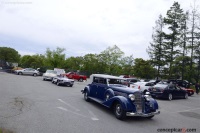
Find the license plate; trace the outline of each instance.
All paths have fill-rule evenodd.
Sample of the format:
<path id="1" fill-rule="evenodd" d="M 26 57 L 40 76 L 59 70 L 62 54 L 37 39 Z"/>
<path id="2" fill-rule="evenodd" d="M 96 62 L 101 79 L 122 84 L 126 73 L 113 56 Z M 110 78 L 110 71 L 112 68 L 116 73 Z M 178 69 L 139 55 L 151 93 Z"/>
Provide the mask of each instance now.
<path id="1" fill-rule="evenodd" d="M 156 89 L 153 89 L 153 91 L 156 91 Z"/>

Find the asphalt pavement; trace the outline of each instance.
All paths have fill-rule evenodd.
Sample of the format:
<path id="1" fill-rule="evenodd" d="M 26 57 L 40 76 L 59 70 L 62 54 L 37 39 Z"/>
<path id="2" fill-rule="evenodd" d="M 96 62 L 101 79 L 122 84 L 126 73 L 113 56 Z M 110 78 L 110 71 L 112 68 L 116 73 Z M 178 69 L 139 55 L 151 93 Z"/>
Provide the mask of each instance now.
<path id="1" fill-rule="evenodd" d="M 94 102 L 86 102 L 83 98 L 83 94 L 79 91 L 82 89 L 88 84 L 88 81 L 84 82 L 75 82 L 73 87 L 58 86 L 48 81 L 43 81 L 41 76 L 36 77 L 30 76 L 18 75 L 0 72 L 0 127 L 2 127 L 13 131 L 17 133 L 161 133 L 178 132 L 178 129 L 189 130 L 185 131 L 200 133 L 200 95 L 195 94 L 187 99 L 171 100 L 173 101 L 163 100 L 157 100 L 160 108 L 161 114 L 151 119 L 136 117 L 129 117 L 123 121 L 118 120 L 110 110 Z"/>

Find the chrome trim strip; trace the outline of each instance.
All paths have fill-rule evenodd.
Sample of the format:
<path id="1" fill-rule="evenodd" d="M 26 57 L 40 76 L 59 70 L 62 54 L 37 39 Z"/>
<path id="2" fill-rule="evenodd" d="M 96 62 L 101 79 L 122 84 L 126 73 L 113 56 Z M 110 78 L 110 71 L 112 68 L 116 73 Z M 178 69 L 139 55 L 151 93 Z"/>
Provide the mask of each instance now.
<path id="1" fill-rule="evenodd" d="M 139 113 L 128 112 L 127 111 L 126 116 L 134 116 L 147 117 L 160 114 L 160 111 L 155 111 L 157 112 L 147 113 L 149 114 Z"/>

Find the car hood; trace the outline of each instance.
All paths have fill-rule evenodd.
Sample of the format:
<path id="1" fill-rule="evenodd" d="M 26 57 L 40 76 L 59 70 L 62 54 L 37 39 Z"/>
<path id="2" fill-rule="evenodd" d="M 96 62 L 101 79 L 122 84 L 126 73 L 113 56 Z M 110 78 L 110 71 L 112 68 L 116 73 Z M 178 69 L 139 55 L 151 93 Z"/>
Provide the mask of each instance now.
<path id="1" fill-rule="evenodd" d="M 59 77 L 58 79 L 61 80 L 66 81 L 70 81 L 70 82 L 75 80 L 71 79 Z"/>
<path id="2" fill-rule="evenodd" d="M 50 73 L 44 73 L 43 76 L 47 76 L 52 77 L 58 76 L 56 74 Z"/>
<path id="3" fill-rule="evenodd" d="M 109 85 L 109 89 L 110 88 L 114 91 L 122 92 L 125 93 L 132 94 L 136 92 L 138 92 L 138 90 L 133 89 L 129 87 L 122 85 Z"/>

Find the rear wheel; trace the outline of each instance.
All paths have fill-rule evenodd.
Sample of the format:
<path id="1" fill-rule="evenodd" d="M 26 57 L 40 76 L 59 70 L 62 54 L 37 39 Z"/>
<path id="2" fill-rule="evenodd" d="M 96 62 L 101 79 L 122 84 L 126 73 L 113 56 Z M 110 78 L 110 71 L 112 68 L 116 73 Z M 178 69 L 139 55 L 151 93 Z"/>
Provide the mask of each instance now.
<path id="1" fill-rule="evenodd" d="M 117 102 L 114 107 L 114 113 L 117 119 L 118 119 L 122 120 L 126 118 L 126 111 L 123 110 L 122 105 L 118 102 Z"/>
<path id="2" fill-rule="evenodd" d="M 83 82 L 83 79 L 81 78 L 78 80 L 81 82 Z"/>
<path id="3" fill-rule="evenodd" d="M 170 92 L 168 95 L 168 100 L 170 100 L 170 102 L 173 98 L 172 94 Z"/>
<path id="4" fill-rule="evenodd" d="M 185 93 L 184 99 L 188 99 L 188 93 Z"/>
<path id="5" fill-rule="evenodd" d="M 19 72 L 18 75 L 22 75 L 22 72 Z"/>

